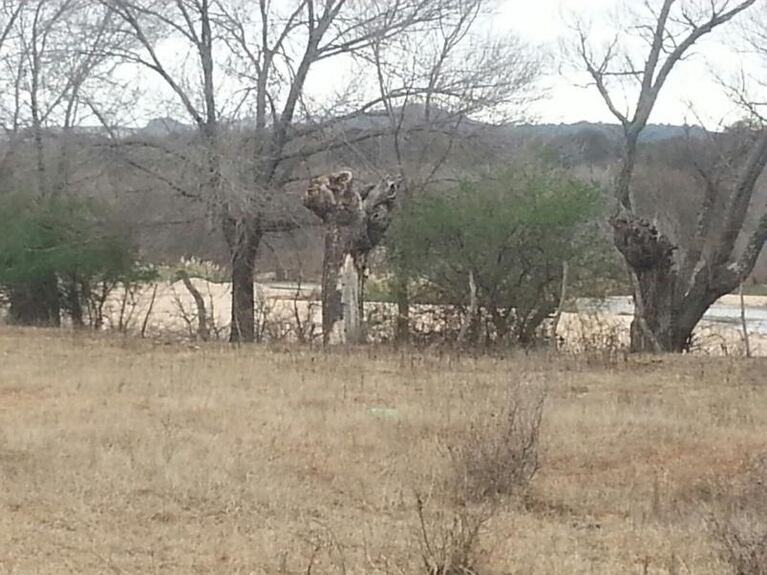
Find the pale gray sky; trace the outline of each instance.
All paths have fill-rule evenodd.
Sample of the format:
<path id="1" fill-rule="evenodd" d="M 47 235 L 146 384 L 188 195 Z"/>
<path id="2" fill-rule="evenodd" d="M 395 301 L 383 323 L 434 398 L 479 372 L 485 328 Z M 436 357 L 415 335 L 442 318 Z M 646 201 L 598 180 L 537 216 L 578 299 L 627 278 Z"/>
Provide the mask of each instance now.
<path id="1" fill-rule="evenodd" d="M 574 33 L 570 26 L 577 18 L 591 24 L 591 42 L 598 48 L 613 39 L 616 32 L 616 22 L 627 17 L 627 8 L 640 9 L 641 0 L 495 0 L 498 11 L 490 25 L 494 34 L 512 33 L 538 49 L 551 55 L 548 71 L 542 83 L 547 89 L 547 96 L 531 108 L 530 119 L 537 122 L 568 123 L 583 121 L 615 122 L 594 87 L 588 85 L 588 78 L 578 69 L 564 61 L 560 44 L 572 40 Z M 740 111 L 728 101 L 723 89 L 714 79 L 714 70 L 726 74 L 737 73 L 745 58 L 731 45 L 740 32 L 737 22 L 716 32 L 700 43 L 692 56 L 675 70 L 657 105 L 651 121 L 659 123 L 697 123 L 702 120 L 710 129 L 738 118 Z M 351 67 L 338 60 L 329 60 L 313 68 L 308 85 L 309 97 L 321 100 L 342 88 L 346 82 L 359 82 Z M 148 90 L 144 97 L 153 103 L 145 108 L 154 116 L 167 105 L 167 114 L 185 116 L 180 110 L 177 99 L 153 73 L 133 68 L 125 72 Z M 161 52 L 171 60 L 185 56 L 177 43 L 165 43 Z M 231 91 L 223 86 L 222 94 Z M 328 82 L 328 77 L 335 78 L 336 82 Z"/>
<path id="2" fill-rule="evenodd" d="M 696 116 L 712 127 L 723 120 L 729 121 L 737 116 L 737 111 L 726 97 L 722 88 L 715 82 L 713 70 L 726 74 L 737 72 L 744 57 L 731 46 L 740 32 L 739 24 L 735 23 L 727 29 L 722 29 L 701 43 L 694 56 L 680 66 L 672 77 L 656 108 L 652 121 L 662 123 L 696 122 Z M 639 8 L 640 0 L 499 0 L 500 12 L 494 23 L 496 30 L 508 29 L 530 42 L 550 49 L 559 58 L 559 43 L 573 36 L 569 26 L 575 17 L 592 22 L 595 46 L 611 40 L 616 32 L 615 20 L 626 13 L 625 8 Z M 538 121 L 552 122 L 601 121 L 614 121 L 594 87 L 578 87 L 587 84 L 587 78 L 566 66 L 560 66 L 545 80 L 550 90 L 550 97 L 536 105 L 534 111 Z"/>

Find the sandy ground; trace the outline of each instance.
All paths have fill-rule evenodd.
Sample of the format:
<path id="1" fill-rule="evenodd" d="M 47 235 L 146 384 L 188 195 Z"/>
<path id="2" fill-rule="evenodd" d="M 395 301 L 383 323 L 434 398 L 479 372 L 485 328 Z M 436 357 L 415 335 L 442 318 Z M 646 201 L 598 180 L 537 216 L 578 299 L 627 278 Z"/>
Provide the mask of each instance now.
<path id="1" fill-rule="evenodd" d="M 107 305 L 107 328 L 116 329 L 120 324 L 120 318 L 130 332 L 140 332 L 145 325 L 146 336 L 175 334 L 184 338 L 193 335 L 197 327 L 194 300 L 181 282 L 157 284 L 155 294 L 153 286 L 147 286 L 132 294 L 117 291 Z M 275 340 L 296 339 L 297 317 L 308 340 L 321 335 L 321 314 L 318 289 L 313 286 L 305 287 L 299 293 L 294 286 L 265 284 L 257 287 L 256 321 L 265 338 Z M 595 352 L 601 348 L 616 350 L 627 343 L 630 320 L 628 316 L 589 311 L 580 313 L 564 313 L 558 331 L 566 349 L 578 352 Z M 696 350 L 702 353 L 718 355 L 743 355 L 745 350 L 742 333 L 739 325 L 703 321 L 696 333 Z M 230 286 L 193 278 L 193 283 L 204 297 L 213 333 L 225 339 L 230 321 Z M 767 335 L 751 333 L 750 340 L 752 355 L 767 356 Z M 767 296 L 746 296 L 747 310 L 767 309 Z M 368 308 L 378 316 L 391 316 L 394 312 L 393 307 L 382 304 L 370 304 Z M 737 309 L 739 305 L 739 296 L 726 296 L 719 302 Z"/>

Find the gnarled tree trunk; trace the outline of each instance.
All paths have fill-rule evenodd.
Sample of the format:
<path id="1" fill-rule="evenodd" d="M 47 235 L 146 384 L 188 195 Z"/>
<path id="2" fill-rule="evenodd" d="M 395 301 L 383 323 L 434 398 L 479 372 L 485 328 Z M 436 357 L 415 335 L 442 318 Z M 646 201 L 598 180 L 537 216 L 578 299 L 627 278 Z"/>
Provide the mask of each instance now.
<path id="1" fill-rule="evenodd" d="M 676 278 L 674 269 L 673 253 L 676 248 L 651 224 L 633 214 L 626 213 L 612 219 L 615 245 L 624 257 L 631 271 L 634 291 L 634 318 L 631 328 L 631 343 L 632 351 L 672 351 L 673 346 L 675 326 L 674 316 L 676 312 L 674 297 Z"/>
<path id="2" fill-rule="evenodd" d="M 377 186 L 368 186 L 358 192 L 353 186 L 353 176 L 349 170 L 312 179 L 303 200 L 304 205 L 323 220 L 326 228 L 322 286 L 323 332 L 323 343 L 328 344 L 335 325 L 343 314 L 344 320 L 344 339 L 346 343 L 358 344 L 365 341 L 364 312 L 364 285 L 368 255 L 381 241 L 389 225 L 396 195 L 398 182 L 385 177 Z M 343 293 L 339 292 L 339 279 L 342 275 L 344 280 L 342 287 Z"/>
<path id="3" fill-rule="evenodd" d="M 689 280 L 681 276 L 673 256 L 677 247 L 650 223 L 634 214 L 623 214 L 612 219 L 615 245 L 624 257 L 632 274 L 634 298 L 634 317 L 631 327 L 631 352 L 687 352 L 693 342 L 693 331 L 707 310 L 717 299 L 733 290 L 737 285 L 737 275 L 724 268 L 703 264 Z"/>

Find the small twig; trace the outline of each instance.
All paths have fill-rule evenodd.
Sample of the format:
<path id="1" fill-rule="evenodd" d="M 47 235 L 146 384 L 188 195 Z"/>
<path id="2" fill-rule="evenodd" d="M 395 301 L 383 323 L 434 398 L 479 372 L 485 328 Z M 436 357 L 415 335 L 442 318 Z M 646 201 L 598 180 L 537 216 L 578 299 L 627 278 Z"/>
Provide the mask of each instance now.
<path id="1" fill-rule="evenodd" d="M 206 305 L 203 297 L 199 291 L 192 282 L 186 270 L 180 270 L 178 274 L 185 287 L 194 299 L 197 310 L 197 335 L 198 339 L 204 342 L 209 341 L 210 331 L 208 325 Z"/>
<path id="2" fill-rule="evenodd" d="M 552 322 L 551 332 L 551 336 L 555 346 L 557 346 L 557 333 L 562 314 L 567 300 L 567 294 L 569 270 L 569 265 L 567 261 L 564 261 L 562 265 L 562 279 L 560 297 L 559 303 Z"/>
<path id="3" fill-rule="evenodd" d="M 140 334 L 141 338 L 144 338 L 146 333 L 150 316 L 153 310 L 154 304 L 155 304 L 158 287 L 158 283 L 154 283 L 151 299 L 146 313 L 143 321 L 141 330 Z"/>
<path id="4" fill-rule="evenodd" d="M 752 357 L 749 334 L 748 332 L 745 305 L 744 286 L 742 282 L 739 287 L 740 309 L 740 315 L 743 337 L 745 348 L 746 357 L 750 358 Z"/>

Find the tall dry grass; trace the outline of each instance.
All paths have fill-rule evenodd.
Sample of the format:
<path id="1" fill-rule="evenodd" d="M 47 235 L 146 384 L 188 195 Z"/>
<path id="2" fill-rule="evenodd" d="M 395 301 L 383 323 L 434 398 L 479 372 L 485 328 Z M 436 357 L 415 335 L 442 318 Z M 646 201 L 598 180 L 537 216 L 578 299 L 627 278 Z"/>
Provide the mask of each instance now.
<path id="1" fill-rule="evenodd" d="M 634 358 L 602 364 L 552 355 L 525 355 L 480 359 L 367 350 L 324 354 L 304 349 L 230 348 L 211 344 L 194 349 L 138 341 L 3 329 L 0 340 L 0 573 L 184 573 L 343 573 L 420 574 L 425 570 L 417 497 L 421 498 L 429 533 L 445 533 L 457 516 L 444 487 L 455 467 L 448 446 L 505 401 L 513 386 L 523 385 L 546 393 L 537 452 L 539 468 L 529 486 L 503 501 L 482 524 L 472 550 L 472 569 L 483 574 L 729 573 L 730 566 L 710 528 L 712 503 L 736 479 L 755 457 L 767 451 L 767 365 L 766 361 L 692 357 Z"/>

